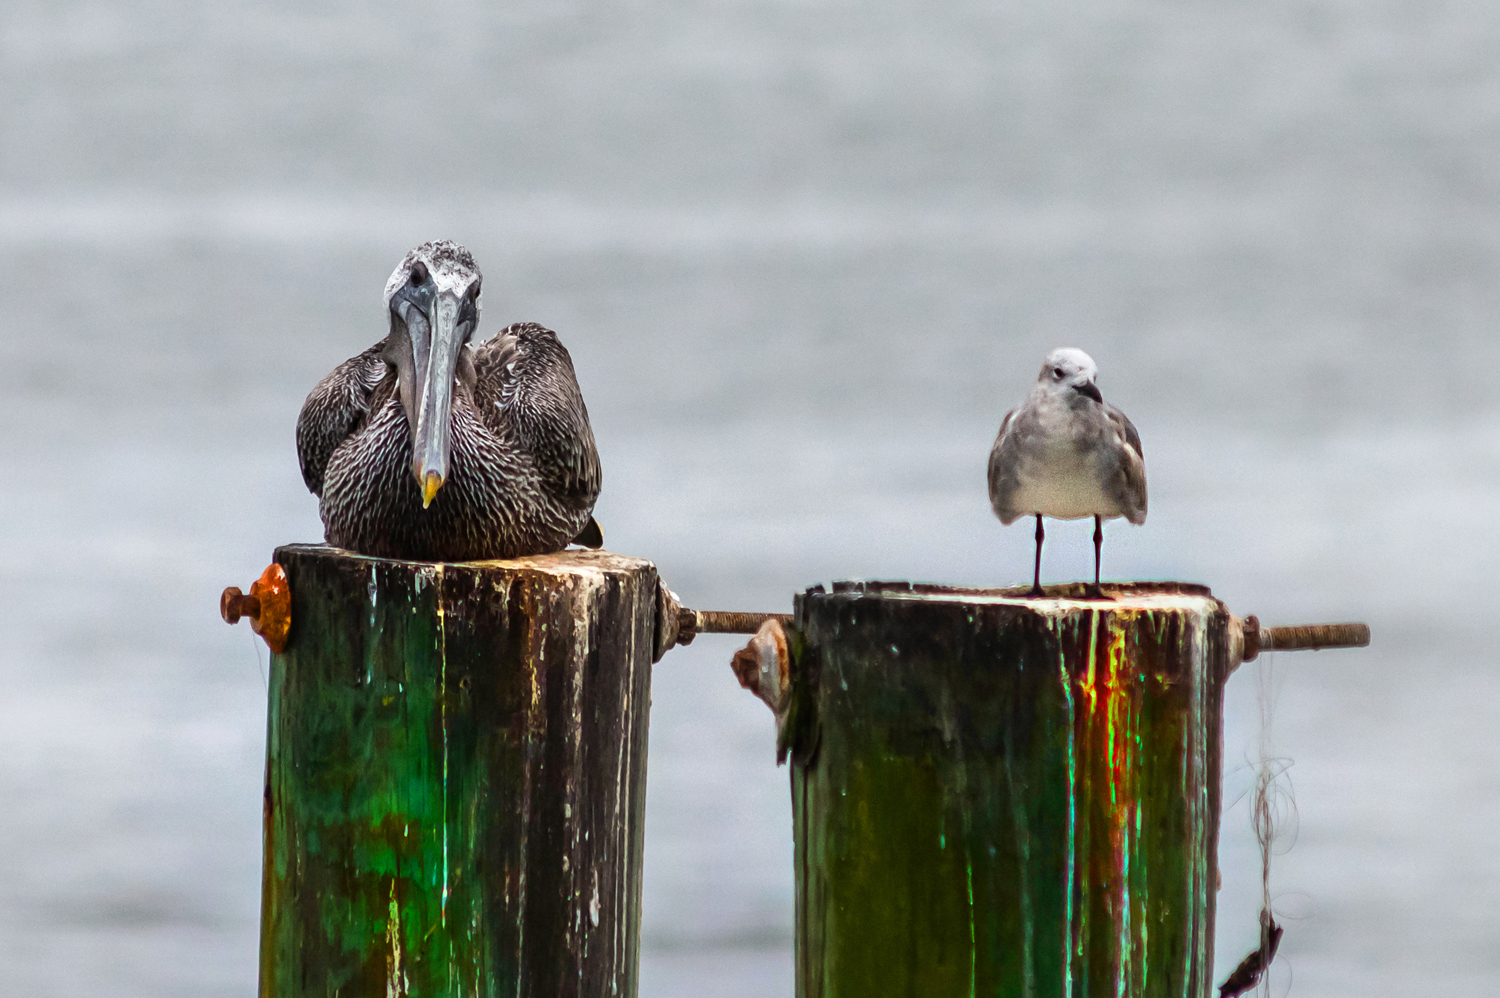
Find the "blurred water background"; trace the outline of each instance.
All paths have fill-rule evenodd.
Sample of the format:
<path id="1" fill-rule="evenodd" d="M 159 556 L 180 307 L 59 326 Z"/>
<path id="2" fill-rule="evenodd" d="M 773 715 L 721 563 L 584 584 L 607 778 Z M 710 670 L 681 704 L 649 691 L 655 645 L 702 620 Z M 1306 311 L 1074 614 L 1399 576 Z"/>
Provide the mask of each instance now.
<path id="1" fill-rule="evenodd" d="M 1272 0 L 1266 3 L 725 0 L 709 3 L 7 0 L 0 16 L 0 389 L 0 992 L 28 998 L 250 996 L 256 973 L 265 651 L 216 617 L 218 591 L 254 579 L 278 543 L 322 539 L 315 501 L 300 482 L 291 432 L 302 398 L 322 373 L 383 335 L 382 282 L 409 245 L 438 236 L 466 242 L 485 269 L 485 331 L 525 318 L 557 328 L 572 353 L 604 459 L 599 513 L 612 550 L 650 558 L 690 606 L 779 610 L 804 586 L 850 576 L 1013 584 L 1029 574 L 1030 529 L 1000 527 L 987 510 L 983 462 L 1001 415 L 1022 397 L 1051 346 L 1080 345 L 1099 361 L 1103 393 L 1132 416 L 1144 439 L 1153 503 L 1146 527 L 1109 526 L 1106 575 L 1207 581 L 1234 611 L 1277 623 L 1365 618 L 1376 635 L 1368 652 L 1283 655 L 1274 663 L 1274 750 L 1291 759 L 1301 825 L 1272 872 L 1285 928 L 1274 991 L 1320 996 L 1475 995 L 1500 988 L 1500 745 L 1494 722 L 1500 344 L 1500 7 L 1482 0 Z M 736 687 L 726 664 L 736 640 L 705 638 L 658 664 L 653 687 L 642 985 L 644 998 L 791 995 L 790 806 L 768 712 Z M 1260 865 L 1243 799 L 1224 813 L 1218 979 L 1255 943 Z M 1252 785 L 1259 723 L 1256 668 L 1245 667 L 1227 689 L 1226 801 Z M 1043 575 L 1057 581 L 1089 572 L 1089 523 L 1051 527 Z"/>

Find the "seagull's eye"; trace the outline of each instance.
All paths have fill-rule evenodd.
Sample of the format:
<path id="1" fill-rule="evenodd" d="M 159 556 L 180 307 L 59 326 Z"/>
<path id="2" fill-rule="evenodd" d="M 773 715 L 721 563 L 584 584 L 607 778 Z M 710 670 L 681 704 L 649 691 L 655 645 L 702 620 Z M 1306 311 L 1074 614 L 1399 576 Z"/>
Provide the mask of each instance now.
<path id="1" fill-rule="evenodd" d="M 1053 375 L 1055 379 L 1062 379 L 1064 376 L 1064 372 L 1062 368 L 1058 367 L 1053 369 Z"/>
<path id="2" fill-rule="evenodd" d="M 427 267 L 421 261 L 417 261 L 411 269 L 409 279 L 411 286 L 415 287 L 419 287 L 423 285 L 427 282 L 429 275 Z"/>

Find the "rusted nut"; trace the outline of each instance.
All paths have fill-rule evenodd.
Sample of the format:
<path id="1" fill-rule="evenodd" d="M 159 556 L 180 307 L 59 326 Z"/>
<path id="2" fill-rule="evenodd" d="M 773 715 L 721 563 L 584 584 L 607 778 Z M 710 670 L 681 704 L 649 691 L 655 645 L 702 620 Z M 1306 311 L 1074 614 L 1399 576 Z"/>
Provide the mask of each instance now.
<path id="1" fill-rule="evenodd" d="M 769 706 L 777 718 L 779 727 L 784 718 L 789 698 L 790 682 L 790 656 L 787 640 L 780 620 L 774 616 L 764 620 L 759 629 L 746 646 L 734 655 L 731 666 L 741 686 L 754 694 Z"/>
<path id="2" fill-rule="evenodd" d="M 690 645 L 697 633 L 698 612 L 691 609 L 679 606 L 677 621 L 677 645 Z"/>
<path id="3" fill-rule="evenodd" d="M 1243 621 L 1243 650 L 1240 657 L 1241 661 L 1252 661 L 1258 656 L 1260 649 L 1260 624 L 1256 615 L 1249 615 Z"/>
<path id="4" fill-rule="evenodd" d="M 281 565 L 272 563 L 252 586 L 249 594 L 245 594 L 237 587 L 228 587 L 222 593 L 220 603 L 221 616 L 228 624 L 236 624 L 242 617 L 249 620 L 253 631 L 261 636 L 273 653 L 279 653 L 285 650 L 291 626 L 291 599 L 288 581 Z"/>

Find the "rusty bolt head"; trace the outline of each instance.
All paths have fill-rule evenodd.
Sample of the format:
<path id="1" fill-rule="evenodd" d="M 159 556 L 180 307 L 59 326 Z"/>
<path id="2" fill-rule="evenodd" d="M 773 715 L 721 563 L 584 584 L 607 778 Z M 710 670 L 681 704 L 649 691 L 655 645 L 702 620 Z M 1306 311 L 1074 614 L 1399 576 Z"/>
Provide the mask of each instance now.
<path id="1" fill-rule="evenodd" d="M 253 620 L 259 617 L 260 611 L 259 600 L 252 596 L 247 596 L 237 587 L 226 587 L 221 597 L 220 609 L 222 618 L 229 624 L 234 625 L 244 616 Z"/>

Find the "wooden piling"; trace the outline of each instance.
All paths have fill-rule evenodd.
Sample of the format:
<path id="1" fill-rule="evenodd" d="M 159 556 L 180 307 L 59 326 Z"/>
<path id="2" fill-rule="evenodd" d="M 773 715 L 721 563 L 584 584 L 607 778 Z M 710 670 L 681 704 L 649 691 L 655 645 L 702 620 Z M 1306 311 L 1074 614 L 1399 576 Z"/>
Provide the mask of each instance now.
<path id="1" fill-rule="evenodd" d="M 1009 996 L 1047 998 L 1204 996 L 1211 986 L 1221 763 L 1221 698 L 1234 643 L 1228 611 L 1202 587 L 1167 584 L 1105 586 L 1112 600 L 1085 600 L 1081 587 L 1055 587 L 1045 599 L 1026 599 L 1023 591 L 986 591 L 858 582 L 799 595 L 788 643 L 792 659 L 781 740 L 791 751 L 796 877 L 797 998 Z"/>
<path id="2" fill-rule="evenodd" d="M 508 561 L 438 564 L 375 559 L 325 547 L 295 545 L 276 550 L 291 592 L 291 630 L 285 650 L 273 655 L 267 749 L 260 994 L 263 998 L 319 996 L 635 996 L 636 989 L 650 667 L 658 644 L 659 584 L 651 563 L 603 553 L 577 552 Z"/>

